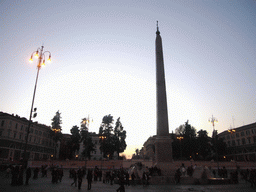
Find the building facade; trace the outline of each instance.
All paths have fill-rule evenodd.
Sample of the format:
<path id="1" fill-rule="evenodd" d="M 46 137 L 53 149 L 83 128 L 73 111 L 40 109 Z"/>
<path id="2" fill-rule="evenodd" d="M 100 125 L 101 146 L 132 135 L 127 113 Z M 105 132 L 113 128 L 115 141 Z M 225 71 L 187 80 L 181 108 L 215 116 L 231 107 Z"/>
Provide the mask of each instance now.
<path id="1" fill-rule="evenodd" d="M 230 129 L 218 134 L 218 137 L 223 139 L 227 146 L 228 153 L 226 156 L 227 160 L 244 161 L 255 161 L 256 159 L 256 123 L 252 123 L 252 124 L 242 126 L 234 129 Z"/>
<path id="2" fill-rule="evenodd" d="M 27 129 L 29 121 L 25 118 L 17 115 L 0 112 L 0 160 L 5 161 L 18 161 L 22 160 L 25 146 L 27 133 Z M 38 124 L 37 122 L 32 122 L 30 130 L 30 133 L 28 137 L 28 142 L 27 151 L 29 155 L 29 160 L 43 160 L 50 159 L 54 153 L 55 147 L 55 143 L 53 140 L 51 133 L 52 132 L 50 127 L 42 124 Z"/>

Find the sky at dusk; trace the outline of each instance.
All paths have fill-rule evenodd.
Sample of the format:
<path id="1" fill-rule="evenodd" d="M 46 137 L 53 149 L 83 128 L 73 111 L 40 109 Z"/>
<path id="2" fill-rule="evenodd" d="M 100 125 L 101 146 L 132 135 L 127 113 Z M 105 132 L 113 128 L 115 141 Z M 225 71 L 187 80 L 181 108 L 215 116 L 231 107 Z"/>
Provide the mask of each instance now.
<path id="1" fill-rule="evenodd" d="M 80 0 L 74 1 L 66 0 L 60 1 L 40 0 L 6 0 L 0 2 L 0 78 L 0 111 L 29 118 L 32 99 L 37 69 L 37 60 L 29 64 L 30 55 L 44 44 L 44 51 L 50 51 L 52 56 L 52 63 L 48 64 L 40 70 L 34 107 L 37 107 L 38 116 L 33 120 L 43 124 L 51 125 L 51 121 L 57 110 L 61 112 L 63 133 L 70 133 L 70 129 L 75 125 L 79 126 L 82 118 L 90 116 L 93 120 L 89 127 L 90 131 L 98 133 L 103 116 L 111 114 L 115 121 L 119 116 L 127 135 L 127 148 L 126 153 L 128 157 L 150 137 L 156 134 L 156 92 L 155 53 L 156 21 L 159 20 L 159 29 L 162 36 L 168 106 L 169 130 L 174 132 L 176 128 L 187 121 L 198 130 L 207 130 L 211 137 L 212 126 L 208 121 L 212 115 L 217 118 L 219 122 L 215 127 L 219 133 L 227 129 L 253 123 L 256 121 L 256 12 L 256 1 L 252 0 L 243 1 L 227 0 L 157 0 L 125 1 L 121 0 L 95 1 Z"/>

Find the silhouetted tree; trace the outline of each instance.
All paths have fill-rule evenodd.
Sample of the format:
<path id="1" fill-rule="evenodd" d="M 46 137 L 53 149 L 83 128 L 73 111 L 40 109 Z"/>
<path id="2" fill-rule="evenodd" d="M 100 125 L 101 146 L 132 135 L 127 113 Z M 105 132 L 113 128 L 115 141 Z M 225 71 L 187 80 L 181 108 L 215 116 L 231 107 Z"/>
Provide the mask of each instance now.
<path id="1" fill-rule="evenodd" d="M 115 140 L 116 140 L 113 133 L 113 129 L 112 125 L 114 120 L 113 121 L 113 116 L 111 116 L 110 114 L 103 117 L 101 125 L 99 129 L 99 135 L 104 137 L 100 141 L 100 149 L 103 153 L 103 155 L 104 157 L 109 156 L 109 157 L 111 160 L 116 149 L 115 143 L 116 144 Z"/>
<path id="2" fill-rule="evenodd" d="M 197 132 L 198 136 L 196 140 L 197 147 L 196 154 L 196 159 L 202 160 L 202 159 L 206 160 L 206 159 L 211 153 L 211 147 L 210 142 L 209 144 L 210 138 L 209 139 L 208 135 L 207 131 L 201 129 L 201 130 Z"/>
<path id="3" fill-rule="evenodd" d="M 77 151 L 78 152 L 80 148 L 81 136 L 80 131 L 78 126 L 73 126 L 72 129 L 70 129 L 71 134 L 70 145 L 71 150 L 72 148 L 71 152 L 74 153 Z"/>
<path id="4" fill-rule="evenodd" d="M 126 149 L 126 145 L 127 146 L 125 141 L 126 137 L 126 131 L 124 130 L 123 129 L 122 123 L 120 121 L 120 117 L 119 117 L 116 122 L 116 124 L 114 129 L 115 143 L 116 149 L 118 156 L 118 160 L 119 158 L 119 153 L 125 152 L 123 151 Z"/>
<path id="5" fill-rule="evenodd" d="M 95 151 L 95 146 L 93 142 L 92 143 L 92 138 L 89 132 L 88 133 L 88 128 L 86 122 L 87 119 L 85 118 L 83 118 L 81 124 L 81 132 L 80 130 L 81 137 L 81 142 L 82 140 L 84 147 L 84 151 L 83 149 L 82 155 L 86 158 L 91 159 L 91 152 Z"/>
<path id="6" fill-rule="evenodd" d="M 61 116 L 60 116 L 61 114 L 58 110 L 52 120 L 52 133 L 53 139 L 55 142 L 55 153 L 54 157 L 56 160 L 56 156 L 57 144 L 58 146 L 57 142 L 61 140 L 62 136 L 61 129 L 62 131 L 61 126 L 62 122 L 61 120 Z"/>

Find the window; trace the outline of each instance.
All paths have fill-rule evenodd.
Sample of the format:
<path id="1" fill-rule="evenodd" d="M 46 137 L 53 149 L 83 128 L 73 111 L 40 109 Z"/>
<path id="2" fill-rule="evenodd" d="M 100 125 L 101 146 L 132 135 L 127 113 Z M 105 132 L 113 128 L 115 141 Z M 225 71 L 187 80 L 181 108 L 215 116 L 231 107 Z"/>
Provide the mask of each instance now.
<path id="1" fill-rule="evenodd" d="M 235 135 L 233 134 L 231 134 L 231 138 L 235 138 Z"/>
<path id="2" fill-rule="evenodd" d="M 43 132 L 39 131 L 39 135 L 42 135 L 42 133 Z"/>
<path id="3" fill-rule="evenodd" d="M 6 121 L 2 120 L 1 125 L 2 126 L 4 126 L 4 122 Z"/>
<path id="4" fill-rule="evenodd" d="M 227 139 L 230 139 L 230 137 L 231 136 L 227 135 Z"/>
<path id="5" fill-rule="evenodd" d="M 38 130 L 35 130 L 35 134 L 37 135 L 38 134 Z"/>
<path id="6" fill-rule="evenodd" d="M 19 128 L 18 127 L 18 124 L 16 122 L 15 129 Z"/>
<path id="7" fill-rule="evenodd" d="M 250 130 L 246 130 L 246 135 L 250 135 Z"/>
<path id="8" fill-rule="evenodd" d="M 236 133 L 236 137 L 239 137 L 239 133 Z"/>
<path id="9" fill-rule="evenodd" d="M 12 121 L 10 121 L 9 123 L 9 127 L 10 129 L 12 125 Z"/>
<path id="10" fill-rule="evenodd" d="M 14 140 L 16 137 L 17 133 L 14 133 Z"/>
<path id="11" fill-rule="evenodd" d="M 244 136 L 244 132 L 241 132 L 241 136 Z"/>
<path id="12" fill-rule="evenodd" d="M 30 133 L 33 133 L 34 130 L 31 128 L 30 131 Z"/>
<path id="13" fill-rule="evenodd" d="M 8 129 L 8 137 L 10 137 L 11 131 L 12 130 Z"/>
<path id="14" fill-rule="evenodd" d="M 232 146 L 235 146 L 235 140 L 232 140 Z"/>
<path id="15" fill-rule="evenodd" d="M 20 134 L 19 137 L 20 141 L 21 140 L 24 138 L 22 136 L 24 135 Z"/>
<path id="16" fill-rule="evenodd" d="M 248 144 L 252 143 L 251 142 L 251 138 L 249 137 L 246 139 L 248 140 Z"/>
<path id="17" fill-rule="evenodd" d="M 240 139 L 237 140 L 237 145 L 240 145 Z"/>
<path id="18" fill-rule="evenodd" d="M 245 138 L 242 139 L 242 144 L 245 145 Z"/>
<path id="19" fill-rule="evenodd" d="M 20 130 L 22 131 L 23 130 L 23 126 L 22 124 Z"/>
<path id="20" fill-rule="evenodd" d="M 29 139 L 30 143 L 32 139 L 32 136 L 30 136 Z"/>
<path id="21" fill-rule="evenodd" d="M 230 146 L 230 141 L 228 141 L 228 146 Z"/>

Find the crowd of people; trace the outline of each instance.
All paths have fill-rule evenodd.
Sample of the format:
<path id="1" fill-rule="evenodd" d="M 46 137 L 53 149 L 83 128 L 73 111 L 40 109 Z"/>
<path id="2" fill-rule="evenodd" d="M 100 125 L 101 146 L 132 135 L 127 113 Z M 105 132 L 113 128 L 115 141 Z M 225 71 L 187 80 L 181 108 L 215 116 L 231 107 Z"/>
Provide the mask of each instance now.
<path id="1" fill-rule="evenodd" d="M 133 172 L 129 174 L 128 170 L 123 168 L 117 169 L 111 169 L 105 170 L 99 169 L 97 166 L 93 169 L 80 168 L 78 169 L 69 169 L 69 178 L 74 179 L 70 184 L 81 189 L 82 182 L 85 177 L 87 180 L 87 189 L 90 190 L 92 186 L 92 182 L 102 181 L 103 183 L 113 185 L 114 183 L 119 185 L 117 191 L 121 192 L 125 192 L 125 186 L 134 185 L 140 183 L 144 186 L 149 184 L 150 177 L 156 175 L 160 175 L 161 170 L 155 167 L 149 168 L 147 172 L 143 171 L 141 178 Z M 54 184 L 62 182 L 62 179 L 64 175 L 63 168 L 56 166 L 52 166 L 42 165 L 41 168 L 37 167 L 33 169 L 29 167 L 25 170 L 22 165 L 11 166 L 11 165 L 6 168 L 5 178 L 9 178 L 11 175 L 11 185 L 14 186 L 24 185 L 29 185 L 29 181 L 31 177 L 35 180 L 38 179 L 41 170 L 41 177 L 47 177 L 47 172 L 49 168 L 51 175 L 51 182 Z M 232 183 L 237 184 L 239 180 L 239 175 L 240 173 L 240 178 L 251 184 L 251 188 L 256 186 L 256 169 L 248 169 L 244 170 L 236 169 L 228 173 L 227 169 L 224 167 L 217 171 L 212 170 L 213 175 L 223 178 L 230 178 Z M 192 176 L 196 165 L 185 167 L 183 163 L 176 171 L 174 178 L 176 184 L 180 183 L 181 176 L 184 175 Z M 23 174 L 26 177 L 23 180 Z"/>

